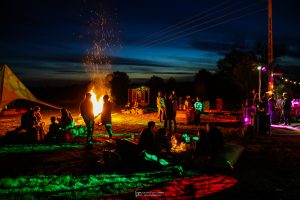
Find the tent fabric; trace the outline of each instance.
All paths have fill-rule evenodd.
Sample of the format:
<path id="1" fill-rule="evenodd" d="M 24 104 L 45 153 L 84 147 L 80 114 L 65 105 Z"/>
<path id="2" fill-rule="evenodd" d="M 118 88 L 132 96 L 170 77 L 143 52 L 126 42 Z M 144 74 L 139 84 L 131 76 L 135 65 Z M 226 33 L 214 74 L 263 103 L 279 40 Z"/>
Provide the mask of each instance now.
<path id="1" fill-rule="evenodd" d="M 17 99 L 22 99 L 31 101 L 51 107 L 58 109 L 60 109 L 59 107 L 55 106 L 52 105 L 37 99 L 26 87 L 17 77 L 9 67 L 5 64 L 0 68 L 0 110 L 11 102 Z"/>

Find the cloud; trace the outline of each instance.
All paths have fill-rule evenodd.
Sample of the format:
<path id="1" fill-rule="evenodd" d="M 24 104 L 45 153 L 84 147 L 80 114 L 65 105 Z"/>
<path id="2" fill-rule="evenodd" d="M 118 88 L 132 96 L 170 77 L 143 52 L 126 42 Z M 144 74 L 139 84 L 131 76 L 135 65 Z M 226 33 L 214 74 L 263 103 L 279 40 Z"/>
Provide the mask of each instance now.
<path id="1" fill-rule="evenodd" d="M 212 52 L 216 53 L 220 55 L 224 55 L 226 54 L 233 49 L 239 49 L 246 50 L 250 50 L 250 47 L 245 44 L 245 41 L 235 42 L 225 42 L 219 41 L 215 42 L 209 41 L 198 41 L 194 40 L 190 42 L 190 46 L 195 49 L 198 50 Z"/>

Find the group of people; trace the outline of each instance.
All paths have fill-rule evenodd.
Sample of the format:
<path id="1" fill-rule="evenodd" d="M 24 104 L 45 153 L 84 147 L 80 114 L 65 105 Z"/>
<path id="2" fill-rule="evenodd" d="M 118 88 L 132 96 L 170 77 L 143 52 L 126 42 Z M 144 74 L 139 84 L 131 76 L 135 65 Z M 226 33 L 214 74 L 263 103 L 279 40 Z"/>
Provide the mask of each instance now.
<path id="1" fill-rule="evenodd" d="M 161 128 L 156 131 L 156 125 L 154 121 L 149 121 L 148 124 L 147 128 L 143 129 L 143 130 L 140 135 L 138 143 L 138 152 L 147 151 L 150 153 L 155 154 L 170 153 L 171 147 L 172 147 L 169 137 L 168 139 L 166 128 Z"/>
<path id="2" fill-rule="evenodd" d="M 215 123 L 206 123 L 205 128 L 206 129 L 200 129 L 197 134 L 199 140 L 195 142 L 195 146 L 193 149 L 193 155 L 200 156 L 206 156 L 204 157 L 212 156 L 216 155 L 222 151 L 224 147 L 224 142 L 223 133 L 213 124 Z"/>
<path id="3" fill-rule="evenodd" d="M 21 124 L 20 129 L 22 129 L 26 131 L 33 136 L 34 141 L 39 142 L 54 142 L 65 141 L 65 131 L 69 128 L 73 127 L 74 123 L 71 113 L 65 108 L 60 109 L 61 115 L 60 119 L 54 116 L 50 117 L 51 122 L 48 133 L 45 133 L 45 123 L 42 119 L 41 108 L 38 106 L 32 107 L 34 108 L 29 107 L 25 113 L 21 116 Z"/>
<path id="4" fill-rule="evenodd" d="M 25 130 L 26 131 L 34 136 L 34 140 L 38 142 L 49 142 L 53 143 L 58 142 L 66 142 L 66 133 L 68 129 L 74 128 L 75 124 L 72 116 L 69 110 L 63 108 L 60 110 L 61 116 L 60 118 L 53 116 L 50 119 L 51 123 L 49 126 L 49 130 L 47 134 L 45 132 L 45 124 L 42 120 L 41 108 L 37 106 L 28 109 L 21 117 L 21 125 L 19 129 Z M 80 103 L 80 112 L 86 126 L 87 132 L 86 140 L 87 144 L 93 144 L 93 135 L 94 131 L 95 119 L 93 108 L 92 97 L 91 93 L 86 93 L 84 100 Z M 111 114 L 112 108 L 112 104 L 109 100 L 109 96 L 105 95 L 103 98 L 104 102 L 103 107 L 101 114 L 101 123 L 105 128 L 110 138 L 112 138 L 112 131 L 111 127 L 112 125 Z"/>
<path id="5" fill-rule="evenodd" d="M 70 111 L 65 108 L 63 108 L 60 110 L 61 116 L 60 118 L 53 116 L 50 118 L 51 122 L 48 133 L 45 138 L 45 141 L 51 143 L 56 143 L 65 142 L 66 140 L 66 135 L 67 131 L 75 126 L 75 124 L 72 116 L 70 112 Z"/>
<path id="6" fill-rule="evenodd" d="M 176 132 L 177 130 L 176 115 L 178 107 L 178 102 L 177 97 L 175 91 L 173 91 L 169 94 L 165 93 L 164 95 L 160 90 L 156 99 L 156 103 L 158 110 L 158 118 L 160 122 L 164 122 L 164 127 L 167 128 L 168 128 L 169 132 L 172 132 L 172 124 L 174 124 L 174 131 Z"/>
<path id="7" fill-rule="evenodd" d="M 140 153 L 146 151 L 151 154 L 154 154 L 160 156 L 166 155 L 170 155 L 171 149 L 172 147 L 171 138 L 168 138 L 166 128 L 160 128 L 156 131 L 155 121 L 150 121 L 147 128 L 143 129 L 140 135 L 138 143 L 138 152 Z M 224 148 L 224 142 L 223 133 L 212 123 L 207 123 L 204 129 L 200 129 L 197 134 L 198 140 L 194 141 L 191 150 L 192 156 L 206 156 L 204 157 L 214 156 L 220 153 Z"/>
<path id="8" fill-rule="evenodd" d="M 44 132 L 44 128 L 45 124 L 42 120 L 42 116 L 40 110 L 41 110 L 39 106 L 34 106 L 36 107 L 29 107 L 26 112 L 22 114 L 21 119 L 21 124 L 20 129 L 22 129 L 33 135 L 35 141 L 42 141 L 44 137 L 45 133 Z"/>
<path id="9" fill-rule="evenodd" d="M 270 119 L 271 123 L 278 123 L 276 116 L 277 110 L 281 110 L 279 122 L 280 123 L 284 125 L 289 125 L 290 123 L 291 104 L 291 100 L 288 94 L 289 93 L 284 92 L 281 98 L 276 100 L 274 94 L 269 95 L 266 92 L 262 99 L 258 105 L 258 109 L 257 111 L 261 113 L 268 114 L 270 115 Z"/>
<path id="10" fill-rule="evenodd" d="M 87 134 L 86 143 L 90 145 L 94 143 L 93 138 L 95 119 L 93 108 L 92 97 L 91 93 L 86 93 L 84 100 L 81 102 L 80 107 L 80 112 L 83 119 L 86 125 L 87 129 Z M 112 108 L 112 104 L 109 100 L 109 96 L 108 95 L 104 95 L 103 100 L 104 101 L 103 105 L 103 109 L 101 113 L 101 124 L 105 126 L 105 130 L 106 129 L 110 139 L 112 138 L 112 128 L 111 130 L 112 123 L 111 116 Z"/>
<path id="11" fill-rule="evenodd" d="M 172 129 L 172 121 L 174 124 L 174 129 L 176 132 L 177 128 L 176 117 L 176 113 L 179 108 L 178 104 L 178 100 L 175 91 L 172 91 L 170 95 L 164 94 L 160 91 L 159 91 L 156 99 L 156 103 L 158 110 L 158 118 L 160 122 L 164 122 L 164 126 L 166 129 L 169 125 L 169 130 L 171 133 Z M 187 103 L 185 103 L 185 108 L 189 113 L 189 122 L 190 122 L 196 125 L 200 125 L 200 118 L 201 114 L 203 111 L 203 104 L 200 98 L 196 97 L 195 101 L 192 102 L 187 99 L 186 98 Z"/>

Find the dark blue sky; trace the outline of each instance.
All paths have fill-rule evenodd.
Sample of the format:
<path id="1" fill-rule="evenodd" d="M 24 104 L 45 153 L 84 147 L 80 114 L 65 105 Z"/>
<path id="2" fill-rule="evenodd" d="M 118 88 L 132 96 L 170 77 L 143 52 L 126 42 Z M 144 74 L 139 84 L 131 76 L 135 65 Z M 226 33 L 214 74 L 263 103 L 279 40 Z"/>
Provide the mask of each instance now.
<path id="1" fill-rule="evenodd" d="M 0 57 L 1 65 L 7 63 L 12 69 L 25 83 L 46 84 L 60 83 L 69 84 L 75 82 L 89 79 L 89 75 L 86 71 L 82 60 L 93 51 L 93 46 L 95 42 L 105 47 L 103 57 L 108 57 L 111 62 L 111 71 L 125 71 L 131 79 L 148 79 L 154 75 L 166 78 L 173 77 L 179 80 L 192 80 L 193 76 L 198 70 L 203 68 L 213 72 L 217 69 L 216 62 L 232 49 L 237 48 L 243 50 L 253 49 L 257 42 L 267 43 L 267 0 L 261 0 L 154 0 L 101 0 L 46 0 L 42 1 L 34 0 L 21 1 L 13 0 L 1 0 L 0 5 Z M 299 70 L 300 52 L 300 28 L 299 24 L 300 14 L 299 10 L 300 2 L 296 0 L 273 0 L 273 30 L 274 44 L 286 47 L 286 55 L 278 58 L 278 64 L 287 68 L 289 73 Z M 105 34 L 105 40 L 101 40 L 102 27 Z M 98 66 L 98 70 L 102 71 L 105 67 Z M 96 21 L 100 18 L 107 21 Z"/>

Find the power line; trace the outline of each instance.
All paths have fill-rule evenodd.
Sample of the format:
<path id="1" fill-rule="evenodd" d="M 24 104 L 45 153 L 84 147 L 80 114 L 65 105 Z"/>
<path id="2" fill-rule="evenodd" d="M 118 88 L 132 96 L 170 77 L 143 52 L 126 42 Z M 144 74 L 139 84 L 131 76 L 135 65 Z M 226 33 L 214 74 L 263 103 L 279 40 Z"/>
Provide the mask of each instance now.
<path id="1" fill-rule="evenodd" d="M 198 20 L 197 18 L 202 15 L 203 15 L 208 12 L 221 6 L 233 0 L 228 0 L 224 2 L 215 6 L 214 7 L 207 10 L 203 12 L 199 13 L 196 14 L 191 17 L 188 18 L 178 22 L 179 23 L 174 24 L 164 28 L 161 30 L 153 33 L 147 36 L 139 42 L 143 43 L 148 41 L 152 39 L 151 38 L 167 33 L 173 30 L 174 29 L 178 29 L 178 27 L 183 26 L 181 25 L 185 26 L 187 22 L 188 24 L 192 23 L 194 20 Z M 206 16 L 200 18 L 200 19 L 205 17 Z M 188 21 L 193 20 L 190 22 Z M 222 11 L 224 9 L 223 7 Z"/>
<path id="2" fill-rule="evenodd" d="M 177 36 L 161 42 L 154 44 L 148 46 L 143 48 L 144 49 L 148 48 L 162 44 L 166 43 L 170 41 L 172 41 L 176 39 L 188 36 L 201 31 L 207 30 L 209 29 L 217 26 L 223 24 L 239 19 L 253 14 L 261 12 L 267 10 L 267 8 L 263 8 L 265 9 L 262 9 L 247 13 L 243 15 L 229 19 L 224 21 L 207 27 L 190 32 L 182 35 Z"/>
<path id="3" fill-rule="evenodd" d="M 199 24 L 193 25 L 195 26 L 188 27 L 183 30 L 178 31 L 170 34 L 169 35 L 165 35 L 152 41 L 145 44 L 140 48 L 148 48 L 148 46 L 151 46 L 157 44 L 155 43 L 160 43 L 161 40 L 162 42 L 165 43 L 165 41 L 162 41 L 163 40 L 168 39 L 170 37 L 176 37 L 177 39 L 177 35 L 182 34 L 184 34 L 184 32 L 190 31 L 195 28 L 206 24 L 212 22 L 219 20 L 227 16 L 235 14 L 240 12 L 246 9 L 254 6 L 259 3 L 255 3 L 250 5 L 239 9 L 235 11 L 230 12 L 221 16 L 217 17 L 214 18 L 206 21 Z"/>

